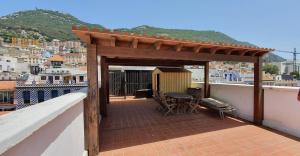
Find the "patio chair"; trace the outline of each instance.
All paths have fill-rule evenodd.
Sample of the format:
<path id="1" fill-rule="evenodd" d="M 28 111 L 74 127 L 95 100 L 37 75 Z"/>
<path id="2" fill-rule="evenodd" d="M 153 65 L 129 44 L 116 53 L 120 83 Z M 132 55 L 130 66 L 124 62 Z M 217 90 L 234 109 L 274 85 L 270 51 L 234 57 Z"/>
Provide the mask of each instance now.
<path id="1" fill-rule="evenodd" d="M 192 113 L 194 112 L 198 113 L 198 109 L 202 108 L 201 107 L 199 104 L 199 103 L 201 100 L 201 96 L 199 96 L 195 98 L 195 97 L 192 98 L 188 104 L 190 109 L 191 114 Z"/>
<path id="2" fill-rule="evenodd" d="M 159 95 L 157 91 L 153 91 L 153 96 L 154 100 L 159 101 L 160 101 L 160 99 Z"/>
<path id="3" fill-rule="evenodd" d="M 175 100 L 169 99 L 168 99 L 164 96 L 166 95 L 161 95 L 160 98 L 161 96 L 161 100 L 164 113 L 164 116 L 167 116 L 169 114 L 174 113 L 174 111 L 177 105 L 174 101 Z"/>

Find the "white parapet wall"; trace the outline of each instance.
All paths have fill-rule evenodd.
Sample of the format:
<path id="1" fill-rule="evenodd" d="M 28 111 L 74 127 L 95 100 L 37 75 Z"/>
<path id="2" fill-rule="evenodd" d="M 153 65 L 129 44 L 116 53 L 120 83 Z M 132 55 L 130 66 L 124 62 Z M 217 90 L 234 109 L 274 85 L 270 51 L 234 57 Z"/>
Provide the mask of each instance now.
<path id="1" fill-rule="evenodd" d="M 263 125 L 292 135 L 300 138 L 300 103 L 297 99 L 299 88 L 297 87 L 291 87 L 263 86 L 264 92 L 264 116 Z M 235 84 L 210 84 L 210 93 L 212 97 L 219 99 L 231 104 L 237 108 L 238 114 L 240 118 L 250 121 L 253 121 L 253 112 L 254 108 L 253 103 L 253 85 Z"/>
<path id="2" fill-rule="evenodd" d="M 46 156 L 81 156 L 85 153 L 84 148 L 84 131 L 83 108 L 83 100 L 86 96 L 86 88 L 76 93 L 70 93 L 44 102 L 0 116 L 0 156 L 39 156 L 41 155 Z"/>
<path id="3" fill-rule="evenodd" d="M 210 84 L 210 93 L 211 97 L 215 97 L 213 98 L 219 99 L 232 105 L 236 107 L 237 109 L 238 116 L 241 118 L 249 121 L 253 121 L 253 109 L 254 111 L 253 102 L 253 86 L 249 85 L 233 84 Z"/>
<path id="4" fill-rule="evenodd" d="M 297 97 L 299 89 L 298 87 L 264 87 L 264 119 L 263 124 L 268 127 L 296 136 L 300 138 L 300 103 L 297 99 Z"/>

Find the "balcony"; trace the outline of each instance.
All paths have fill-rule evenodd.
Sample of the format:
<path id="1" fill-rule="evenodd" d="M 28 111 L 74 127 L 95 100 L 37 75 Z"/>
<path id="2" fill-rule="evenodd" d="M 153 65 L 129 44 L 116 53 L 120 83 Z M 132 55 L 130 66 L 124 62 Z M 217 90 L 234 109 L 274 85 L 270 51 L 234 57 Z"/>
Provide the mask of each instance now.
<path id="1" fill-rule="evenodd" d="M 109 115 L 101 120 L 100 125 L 100 155 L 203 155 L 300 155 L 300 127 L 299 122 L 300 116 L 299 112 L 300 108 L 300 104 L 296 99 L 298 89 L 290 87 L 264 87 L 264 115 L 263 126 L 256 126 L 252 124 L 253 118 L 253 87 L 245 85 L 211 84 L 211 95 L 230 103 L 238 108 L 238 118 L 227 117 L 223 120 L 219 119 L 217 113 L 209 109 L 203 107 L 198 114 L 185 114 L 173 115 L 165 117 L 155 110 L 157 103 L 152 99 L 134 99 L 112 98 L 107 110 Z M 33 156 L 42 155 L 64 155 L 81 156 L 87 154 L 85 144 L 84 120 L 83 101 L 86 96 L 85 89 L 79 92 L 67 94 L 24 109 L 13 112 L 0 116 L 0 154 L 4 156 L 17 155 L 29 155 Z"/>

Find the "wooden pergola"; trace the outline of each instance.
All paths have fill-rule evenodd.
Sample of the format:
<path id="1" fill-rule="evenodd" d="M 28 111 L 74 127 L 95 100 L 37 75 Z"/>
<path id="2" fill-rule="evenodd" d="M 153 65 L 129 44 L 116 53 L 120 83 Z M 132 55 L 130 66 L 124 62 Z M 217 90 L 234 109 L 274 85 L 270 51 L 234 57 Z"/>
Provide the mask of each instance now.
<path id="1" fill-rule="evenodd" d="M 262 56 L 274 49 L 262 48 L 251 46 L 194 41 L 189 40 L 175 39 L 159 36 L 152 36 L 121 32 L 115 32 L 108 30 L 90 29 L 83 27 L 73 27 L 72 30 L 81 40 L 87 44 L 87 65 L 88 87 L 88 95 L 85 101 L 84 107 L 85 129 L 85 136 L 86 148 L 91 156 L 97 155 L 99 151 L 99 128 L 101 117 L 105 117 L 107 114 L 106 106 L 109 102 L 109 81 L 108 65 L 151 66 L 170 66 L 199 65 L 204 66 L 205 71 L 204 82 L 204 97 L 209 97 L 209 61 L 226 61 L 247 62 L 254 63 L 254 123 L 261 126 L 263 119 L 262 66 Z M 98 65 L 100 65 L 101 79 L 101 86 L 99 90 L 98 77 Z"/>

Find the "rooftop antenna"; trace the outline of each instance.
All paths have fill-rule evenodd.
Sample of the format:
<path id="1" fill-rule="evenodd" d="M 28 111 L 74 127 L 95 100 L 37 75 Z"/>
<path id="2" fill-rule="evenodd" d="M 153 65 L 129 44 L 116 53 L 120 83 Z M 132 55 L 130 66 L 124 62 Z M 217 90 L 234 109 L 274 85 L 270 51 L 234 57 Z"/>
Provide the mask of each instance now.
<path id="1" fill-rule="evenodd" d="M 296 54 L 296 48 L 294 48 L 293 55 L 293 72 L 296 72 L 297 70 L 296 59 L 297 55 L 296 57 L 297 52 Z"/>

